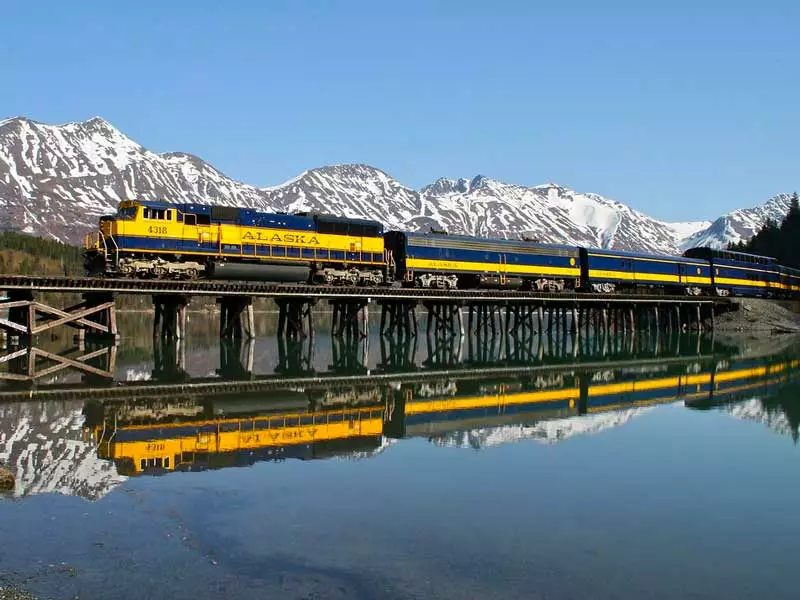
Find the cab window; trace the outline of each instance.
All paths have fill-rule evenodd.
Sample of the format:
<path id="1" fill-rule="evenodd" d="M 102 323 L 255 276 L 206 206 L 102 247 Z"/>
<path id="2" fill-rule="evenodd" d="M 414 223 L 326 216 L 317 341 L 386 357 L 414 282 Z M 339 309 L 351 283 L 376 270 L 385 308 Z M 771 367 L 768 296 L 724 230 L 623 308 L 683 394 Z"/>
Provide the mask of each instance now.
<path id="1" fill-rule="evenodd" d="M 144 219 L 161 220 L 166 220 L 166 209 L 160 209 L 148 208 L 146 207 L 143 212 Z"/>
<path id="2" fill-rule="evenodd" d="M 135 219 L 137 212 L 138 207 L 134 206 L 123 208 L 118 210 L 117 217 L 122 220 L 131 220 Z"/>

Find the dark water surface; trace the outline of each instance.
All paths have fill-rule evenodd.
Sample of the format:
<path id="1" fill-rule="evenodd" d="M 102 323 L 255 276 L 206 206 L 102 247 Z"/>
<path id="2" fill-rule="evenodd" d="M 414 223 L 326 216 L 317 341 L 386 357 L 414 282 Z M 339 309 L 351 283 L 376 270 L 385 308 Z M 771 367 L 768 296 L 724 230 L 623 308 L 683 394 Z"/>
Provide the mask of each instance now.
<path id="1" fill-rule="evenodd" d="M 800 531 L 800 452 L 796 444 L 800 411 L 800 351 L 793 341 L 722 340 L 695 336 L 584 341 L 493 341 L 383 343 L 375 333 L 366 341 L 335 343 L 323 329 L 314 342 L 280 346 L 267 329 L 252 346 L 219 347 L 212 325 L 201 321 L 185 345 L 154 348 L 146 335 L 124 337 L 115 367 L 118 383 L 110 385 L 72 375 L 30 391 L 0 386 L 0 460 L 16 475 L 15 489 L 0 497 L 0 582 L 20 584 L 43 598 L 704 598 L 798 598 L 797 542 Z"/>

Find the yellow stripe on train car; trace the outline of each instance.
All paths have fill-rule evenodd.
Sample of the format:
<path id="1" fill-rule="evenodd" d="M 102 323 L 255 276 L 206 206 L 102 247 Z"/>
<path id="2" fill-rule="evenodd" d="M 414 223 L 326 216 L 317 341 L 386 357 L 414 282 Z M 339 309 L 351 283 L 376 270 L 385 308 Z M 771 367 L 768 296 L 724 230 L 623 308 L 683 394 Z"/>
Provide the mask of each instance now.
<path id="1" fill-rule="evenodd" d="M 690 375 L 681 375 L 672 377 L 604 384 L 593 386 L 588 389 L 588 394 L 591 398 L 593 396 L 608 395 L 618 393 L 631 393 L 656 390 L 686 385 L 699 385 L 711 383 L 711 373 L 704 374 Z"/>
<path id="2" fill-rule="evenodd" d="M 694 275 L 685 275 L 681 276 L 670 274 L 660 274 L 607 270 L 589 269 L 589 278 L 608 279 L 618 279 L 636 282 L 650 282 L 654 281 L 676 283 L 711 284 L 711 278 Z"/>
<path id="3" fill-rule="evenodd" d="M 523 265 L 514 263 L 480 262 L 473 262 L 446 260 L 407 258 L 406 263 L 407 268 L 413 270 L 436 270 L 509 274 L 556 275 L 578 277 L 580 273 L 580 267 L 557 267 L 542 265 Z"/>
<path id="4" fill-rule="evenodd" d="M 507 405 L 550 402 L 568 400 L 578 400 L 580 393 L 579 387 L 502 395 L 480 396 L 451 399 L 424 401 L 424 400 L 406 402 L 405 415 L 411 415 L 438 412 L 444 412 L 477 408 L 486 408 Z"/>
<path id="5" fill-rule="evenodd" d="M 617 279 L 636 282 L 637 281 L 649 281 L 670 282 L 679 283 L 680 279 L 678 275 L 662 274 L 640 273 L 621 271 L 607 270 L 589 269 L 589 278 L 606 279 Z"/>
<path id="6" fill-rule="evenodd" d="M 753 287 L 767 287 L 767 283 L 763 281 L 757 281 L 734 278 L 721 277 L 717 276 L 714 278 L 715 284 L 722 285 L 731 285 Z"/>
<path id="7" fill-rule="evenodd" d="M 762 376 L 767 373 L 767 367 L 757 367 L 755 368 L 738 370 L 734 371 L 719 372 L 715 374 L 715 383 Z"/>
<path id="8" fill-rule="evenodd" d="M 599 254 L 589 252 L 588 255 L 590 257 L 616 259 L 629 260 L 633 260 L 647 262 L 653 262 L 696 266 L 708 268 L 708 263 L 700 262 L 687 262 L 683 260 L 677 261 L 667 258 L 663 259 L 646 257 Z"/>

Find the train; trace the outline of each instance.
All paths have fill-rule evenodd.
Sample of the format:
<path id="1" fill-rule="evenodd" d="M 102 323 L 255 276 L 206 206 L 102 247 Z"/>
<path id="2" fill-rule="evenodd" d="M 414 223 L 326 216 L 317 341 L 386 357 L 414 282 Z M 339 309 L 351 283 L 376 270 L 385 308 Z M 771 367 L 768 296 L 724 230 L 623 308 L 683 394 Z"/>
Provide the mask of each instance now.
<path id="1" fill-rule="evenodd" d="M 120 202 L 116 214 L 100 217 L 98 230 L 87 235 L 84 253 L 87 276 L 187 279 L 221 279 L 350 286 L 398 285 L 431 289 L 498 289 L 607 294 L 632 293 L 800 298 L 800 270 L 778 264 L 773 258 L 705 247 L 691 248 L 681 256 L 663 255 L 517 240 L 471 237 L 432 230 L 426 233 L 388 230 L 378 221 L 301 212 L 294 214 L 260 212 L 252 209 L 225 206 L 128 200 Z"/>

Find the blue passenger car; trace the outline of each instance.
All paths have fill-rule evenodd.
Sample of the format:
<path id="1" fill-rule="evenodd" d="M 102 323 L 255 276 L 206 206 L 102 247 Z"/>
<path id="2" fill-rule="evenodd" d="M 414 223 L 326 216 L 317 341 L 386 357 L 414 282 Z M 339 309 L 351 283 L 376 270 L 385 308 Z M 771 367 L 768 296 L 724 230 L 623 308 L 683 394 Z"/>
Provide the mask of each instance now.
<path id="1" fill-rule="evenodd" d="M 558 291 L 578 288 L 580 284 L 580 257 L 578 247 L 544 244 L 520 240 L 489 239 L 446 234 L 391 231 L 385 235 L 385 245 L 395 272 L 396 279 L 418 287 L 451 288 L 500 287 Z"/>
<path id="2" fill-rule="evenodd" d="M 683 256 L 710 261 L 712 272 L 713 284 L 716 294 L 722 296 L 730 295 L 772 297 L 783 295 L 785 290 L 781 278 L 781 268 L 774 258 L 705 247 L 691 248 L 685 252 Z"/>
<path id="3" fill-rule="evenodd" d="M 709 262 L 703 260 L 665 255 L 652 255 L 612 250 L 589 249 L 581 248 L 581 262 L 587 291 L 611 293 L 616 291 L 643 287 L 650 288 L 663 288 L 674 293 L 687 293 L 693 295 L 699 295 L 712 286 Z"/>
<path id="4" fill-rule="evenodd" d="M 789 267 L 779 266 L 780 274 L 781 286 L 784 293 L 783 295 L 788 298 L 796 298 L 800 297 L 800 270 Z"/>

